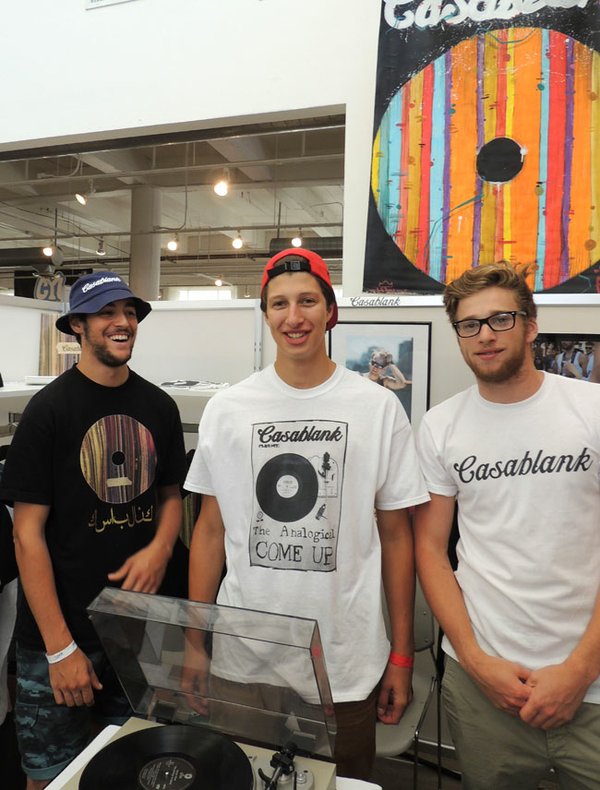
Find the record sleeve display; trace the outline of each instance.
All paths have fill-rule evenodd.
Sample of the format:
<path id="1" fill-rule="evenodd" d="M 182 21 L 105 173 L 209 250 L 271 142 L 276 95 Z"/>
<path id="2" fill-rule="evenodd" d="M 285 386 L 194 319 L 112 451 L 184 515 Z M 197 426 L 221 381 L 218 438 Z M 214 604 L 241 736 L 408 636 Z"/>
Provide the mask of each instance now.
<path id="1" fill-rule="evenodd" d="M 73 787 L 89 790 L 106 787 L 136 790 L 259 790 L 301 786 L 309 790 L 334 790 L 335 770 L 332 759 L 336 727 L 330 690 L 317 621 L 306 619 L 105 588 L 87 610 L 109 659 L 138 718 L 131 719 L 114 740 L 92 758 Z"/>

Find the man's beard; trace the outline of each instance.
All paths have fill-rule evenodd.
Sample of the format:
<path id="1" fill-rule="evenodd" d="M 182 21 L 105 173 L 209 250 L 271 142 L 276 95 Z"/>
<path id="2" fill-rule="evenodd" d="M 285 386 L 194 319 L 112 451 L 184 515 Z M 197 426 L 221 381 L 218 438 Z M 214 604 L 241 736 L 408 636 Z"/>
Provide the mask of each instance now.
<path id="1" fill-rule="evenodd" d="M 475 375 L 477 379 L 485 383 L 503 383 L 513 378 L 523 367 L 529 348 L 525 342 L 520 349 L 516 349 L 514 353 L 503 361 L 501 365 L 494 370 L 486 370 L 484 366 L 476 359 L 478 358 L 466 360 L 468 365 Z"/>
<path id="2" fill-rule="evenodd" d="M 131 348 L 129 354 L 126 358 L 114 356 L 103 344 L 97 343 L 91 340 L 86 328 L 84 334 L 90 346 L 90 349 L 96 359 L 108 367 L 117 368 L 127 364 L 133 354 Z"/>
<path id="3" fill-rule="evenodd" d="M 130 351 L 129 355 L 125 358 L 118 358 L 112 355 L 105 347 L 93 344 L 92 345 L 91 350 L 98 360 L 109 367 L 117 368 L 127 364 L 132 355 Z"/>

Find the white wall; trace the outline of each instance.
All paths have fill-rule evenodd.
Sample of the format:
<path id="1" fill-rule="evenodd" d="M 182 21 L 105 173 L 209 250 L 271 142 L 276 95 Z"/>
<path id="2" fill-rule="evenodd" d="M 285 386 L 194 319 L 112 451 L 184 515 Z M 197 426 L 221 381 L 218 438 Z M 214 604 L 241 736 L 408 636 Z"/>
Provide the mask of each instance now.
<path id="1" fill-rule="evenodd" d="M 396 307 L 365 307 L 357 308 L 340 306 L 339 315 L 341 321 L 380 322 L 431 322 L 430 407 L 471 385 L 474 380 L 470 371 L 462 360 L 454 332 L 449 323 L 441 303 L 441 297 L 403 297 L 406 306 Z M 571 297 L 575 302 L 569 305 L 553 304 L 559 298 L 541 295 L 536 298 L 538 306 L 538 324 L 540 333 L 567 333 L 600 334 L 600 308 L 593 303 L 593 298 L 587 297 L 587 304 L 581 304 L 583 297 Z M 263 364 L 271 363 L 275 356 L 275 347 L 267 329 L 263 342 Z M 349 305 L 349 300 L 343 299 L 341 305 Z"/>
<path id="2" fill-rule="evenodd" d="M 196 302 L 153 302 L 153 310 L 139 327 L 131 366 L 141 375 L 156 384 L 176 379 L 236 383 L 251 374 L 254 369 L 254 343 L 255 317 L 254 300 L 233 300 L 229 303 L 207 302 L 203 304 Z"/>
<path id="3" fill-rule="evenodd" d="M 205 128 L 258 120 L 326 114 L 347 109 L 345 177 L 344 289 L 347 295 L 361 292 L 368 194 L 379 5 L 377 0 L 350 3 L 339 0 L 193 0 L 140 0 L 86 11 L 84 0 L 14 0 L 3 5 L 0 35 L 0 72 L 4 74 L 0 151 L 81 140 L 106 139 L 140 133 Z"/>
<path id="4" fill-rule="evenodd" d="M 5 383 L 13 381 L 22 381 L 26 375 L 34 375 L 38 373 L 40 338 L 40 313 L 44 310 L 58 310 L 58 307 L 50 306 L 46 303 L 31 299 L 0 295 L 0 372 Z"/>
<path id="5" fill-rule="evenodd" d="M 259 346 L 258 364 L 267 365 L 275 358 L 275 346 L 259 312 L 257 300 L 234 300 L 228 305 L 213 303 L 154 303 L 153 310 L 140 326 L 132 363 L 133 369 L 155 383 L 170 379 L 205 379 L 235 383 L 251 373 L 257 363 L 255 345 Z M 431 406 L 470 385 L 473 377 L 460 356 L 453 330 L 449 325 L 439 297 L 402 297 L 403 307 L 350 307 L 350 300 L 344 299 L 340 305 L 340 320 L 363 322 L 431 322 Z M 24 376 L 38 374 L 40 311 L 62 311 L 62 306 L 28 299 L 0 296 L 0 332 L 2 337 L 0 371 L 5 381 L 23 380 Z M 539 330 L 543 333 L 561 333 L 600 334 L 600 309 L 590 297 L 571 297 L 573 304 L 557 304 L 559 297 L 537 296 Z"/>

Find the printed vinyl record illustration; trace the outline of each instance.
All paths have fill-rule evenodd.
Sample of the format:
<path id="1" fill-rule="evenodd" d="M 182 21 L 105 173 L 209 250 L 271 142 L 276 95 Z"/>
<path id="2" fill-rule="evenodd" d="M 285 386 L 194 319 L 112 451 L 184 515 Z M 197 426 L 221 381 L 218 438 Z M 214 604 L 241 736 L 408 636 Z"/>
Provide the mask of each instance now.
<path id="1" fill-rule="evenodd" d="M 536 264 L 534 287 L 536 291 L 550 290 L 594 266 L 600 256 L 600 53 L 562 32 L 534 27 L 512 27 L 479 34 L 460 42 L 409 78 L 390 99 L 375 137 L 372 155 L 372 191 L 379 217 L 394 244 L 415 268 L 444 285 L 474 265 L 500 260 Z"/>
<path id="2" fill-rule="evenodd" d="M 319 484 L 316 472 L 310 462 L 301 456 L 293 453 L 286 453 L 274 457 L 267 461 L 261 469 L 256 480 L 256 496 L 260 506 L 267 515 L 279 522 L 295 522 L 307 515 L 314 508 L 319 491 Z"/>
<path id="3" fill-rule="evenodd" d="M 132 417 L 118 414 L 106 416 L 90 427 L 83 440 L 80 452 L 80 466 L 85 479 L 102 501 L 115 504 L 129 502 L 146 491 L 154 481 L 156 466 L 156 452 L 152 435 L 145 426 Z"/>

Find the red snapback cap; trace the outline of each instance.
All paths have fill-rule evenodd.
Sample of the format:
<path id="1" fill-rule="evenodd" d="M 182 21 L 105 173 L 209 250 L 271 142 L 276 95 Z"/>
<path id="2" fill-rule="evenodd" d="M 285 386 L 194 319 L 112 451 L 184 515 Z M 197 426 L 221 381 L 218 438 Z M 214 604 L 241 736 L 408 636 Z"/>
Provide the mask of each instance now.
<path id="1" fill-rule="evenodd" d="M 329 271 L 323 259 L 316 253 L 310 250 L 302 248 L 289 248 L 278 253 L 269 260 L 264 269 L 261 282 L 261 297 L 267 283 L 275 277 L 283 273 L 305 271 L 318 278 L 330 288 L 333 296 L 332 314 L 326 326 L 327 330 L 332 329 L 338 321 L 338 308 Z"/>

